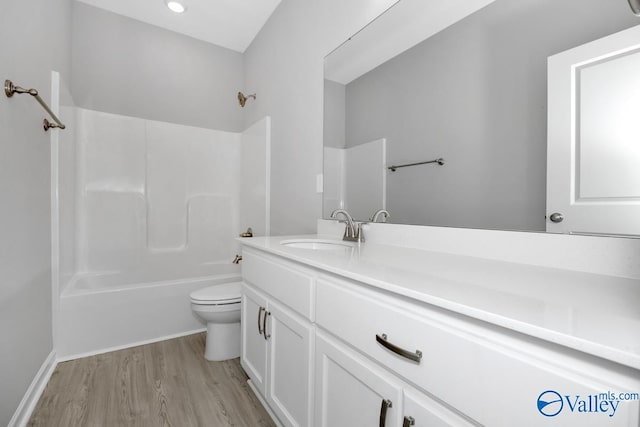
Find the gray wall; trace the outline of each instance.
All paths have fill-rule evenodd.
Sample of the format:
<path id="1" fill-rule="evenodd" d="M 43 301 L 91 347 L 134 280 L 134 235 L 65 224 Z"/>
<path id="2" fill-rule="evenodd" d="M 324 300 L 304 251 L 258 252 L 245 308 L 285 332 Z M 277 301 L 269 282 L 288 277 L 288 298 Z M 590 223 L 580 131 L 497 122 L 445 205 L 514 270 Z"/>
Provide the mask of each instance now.
<path id="1" fill-rule="evenodd" d="M 257 92 L 259 98 L 254 102 L 248 103 L 245 109 L 245 126 L 250 125 L 266 115 L 272 116 L 271 197 L 271 231 L 273 235 L 308 233 L 315 232 L 317 219 L 322 215 L 322 195 L 316 192 L 316 175 L 322 173 L 323 137 L 323 57 L 390 5 L 391 1 L 373 3 L 369 0 L 333 0 L 313 1 L 283 0 L 254 40 L 245 53 L 245 86 L 249 92 Z"/>
<path id="2" fill-rule="evenodd" d="M 236 132 L 243 130 L 242 109 L 237 101 L 237 92 L 243 90 L 243 54 L 78 2 L 73 3 L 72 74 L 72 92 L 77 106 L 100 111 L 174 123 Z"/>
<path id="3" fill-rule="evenodd" d="M 388 176 L 388 205 L 393 222 L 523 230 L 545 230 L 546 172 L 546 57 L 640 23 L 631 13 L 625 0 L 498 0 L 490 5 L 347 85 L 347 147 L 384 137 L 388 138 L 388 161 L 392 163 L 416 162 L 444 156 L 448 163 L 441 167 L 430 165 L 403 169 Z"/>
<path id="4" fill-rule="evenodd" d="M 36 373 L 52 350 L 52 303 L 50 187 L 50 134 L 42 131 L 41 122 L 46 115 L 36 101 L 25 95 L 17 95 L 8 100 L 2 91 L 0 101 L 0 340 L 0 425 L 7 425 Z M 22 0 L 4 2 L 0 20 L 0 79 L 10 78 L 19 85 L 38 89 L 46 102 L 50 102 L 51 82 L 51 70 L 60 71 L 62 79 L 68 81 L 70 65 L 70 0 Z"/>
<path id="5" fill-rule="evenodd" d="M 324 147 L 345 148 L 346 128 L 346 86 L 342 84 L 325 79 L 324 82 L 324 125 L 323 129 Z"/>

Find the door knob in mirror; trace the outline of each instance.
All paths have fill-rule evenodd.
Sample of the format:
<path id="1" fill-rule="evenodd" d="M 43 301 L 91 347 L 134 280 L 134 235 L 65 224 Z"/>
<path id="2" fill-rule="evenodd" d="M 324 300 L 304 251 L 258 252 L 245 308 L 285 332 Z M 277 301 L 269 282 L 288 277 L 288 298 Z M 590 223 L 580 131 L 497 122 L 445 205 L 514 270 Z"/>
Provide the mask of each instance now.
<path id="1" fill-rule="evenodd" d="M 551 222 L 555 223 L 559 223 L 563 221 L 564 217 L 563 214 L 556 212 L 552 214 L 551 214 L 549 218 Z"/>

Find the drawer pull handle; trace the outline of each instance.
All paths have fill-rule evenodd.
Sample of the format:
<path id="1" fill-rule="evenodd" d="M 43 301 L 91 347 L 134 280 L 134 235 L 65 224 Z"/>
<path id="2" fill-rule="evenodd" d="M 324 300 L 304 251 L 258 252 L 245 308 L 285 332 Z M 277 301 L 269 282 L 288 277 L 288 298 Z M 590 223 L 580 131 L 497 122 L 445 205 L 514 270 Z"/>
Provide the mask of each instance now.
<path id="1" fill-rule="evenodd" d="M 258 318 L 258 333 L 259 335 L 262 334 L 261 321 L 262 312 L 265 310 L 262 306 L 259 307 Z"/>
<path id="2" fill-rule="evenodd" d="M 419 349 L 414 352 L 408 351 L 391 343 L 387 339 L 387 335 L 385 334 L 380 335 L 376 334 L 376 341 L 389 350 L 396 354 L 406 358 L 419 364 L 421 360 L 423 354 Z"/>
<path id="3" fill-rule="evenodd" d="M 272 314 L 265 309 L 264 310 L 264 314 L 262 330 L 264 338 L 266 341 L 272 335 L 268 334 L 267 333 L 267 316 L 269 316 Z"/>
<path id="4" fill-rule="evenodd" d="M 415 424 L 415 420 L 413 417 L 409 416 L 405 416 L 404 418 L 403 427 L 407 427 L 414 426 Z"/>
<path id="5" fill-rule="evenodd" d="M 379 422 L 380 427 L 385 427 L 386 423 L 387 410 L 392 407 L 392 403 L 390 400 L 386 399 L 382 399 L 382 402 L 380 412 L 380 424 Z"/>

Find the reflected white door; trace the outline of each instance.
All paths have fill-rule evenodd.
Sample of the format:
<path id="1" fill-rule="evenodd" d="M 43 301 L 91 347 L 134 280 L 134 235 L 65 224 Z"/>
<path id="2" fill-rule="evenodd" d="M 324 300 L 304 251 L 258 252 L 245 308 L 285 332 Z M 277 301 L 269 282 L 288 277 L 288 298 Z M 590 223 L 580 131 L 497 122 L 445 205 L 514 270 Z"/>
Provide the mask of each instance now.
<path id="1" fill-rule="evenodd" d="M 548 141 L 547 164 L 547 231 L 563 233 L 585 233 L 623 235 L 640 235 L 640 25 L 550 57 L 548 61 Z"/>

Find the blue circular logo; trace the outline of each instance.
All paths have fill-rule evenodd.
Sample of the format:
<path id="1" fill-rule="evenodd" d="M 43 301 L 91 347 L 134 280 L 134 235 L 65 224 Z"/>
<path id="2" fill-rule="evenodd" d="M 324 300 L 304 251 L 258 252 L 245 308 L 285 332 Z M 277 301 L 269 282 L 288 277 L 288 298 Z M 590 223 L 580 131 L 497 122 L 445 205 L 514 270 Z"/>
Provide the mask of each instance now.
<path id="1" fill-rule="evenodd" d="M 537 403 L 537 407 L 539 412 L 543 415 L 547 417 L 553 417 L 557 415 L 562 411 L 563 407 L 563 403 L 562 396 L 557 392 L 552 390 L 548 390 L 543 392 L 538 396 Z"/>

